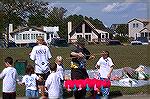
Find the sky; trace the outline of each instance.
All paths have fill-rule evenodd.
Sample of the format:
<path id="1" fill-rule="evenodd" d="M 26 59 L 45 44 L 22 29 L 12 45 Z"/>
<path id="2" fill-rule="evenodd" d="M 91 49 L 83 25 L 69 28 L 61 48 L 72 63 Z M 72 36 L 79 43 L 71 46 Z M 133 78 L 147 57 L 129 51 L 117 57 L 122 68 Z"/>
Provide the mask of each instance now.
<path id="1" fill-rule="evenodd" d="M 74 1 L 68 0 L 44 0 L 48 2 L 49 2 L 49 7 L 62 7 L 66 9 L 67 9 L 66 17 L 67 16 L 75 14 L 80 15 L 81 15 L 94 18 L 94 19 L 98 19 L 103 22 L 103 23 L 106 27 L 110 27 L 112 23 L 113 24 L 127 24 L 128 21 L 133 19 L 134 18 L 146 19 L 150 19 L 150 0 L 78 0 Z"/>

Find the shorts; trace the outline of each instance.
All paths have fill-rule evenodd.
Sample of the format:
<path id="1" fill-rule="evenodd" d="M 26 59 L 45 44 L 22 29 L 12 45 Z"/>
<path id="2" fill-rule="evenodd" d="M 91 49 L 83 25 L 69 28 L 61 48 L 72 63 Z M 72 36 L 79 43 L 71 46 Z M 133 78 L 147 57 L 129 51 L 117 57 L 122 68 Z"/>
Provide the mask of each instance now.
<path id="1" fill-rule="evenodd" d="M 3 92 L 3 97 L 2 95 L 3 98 L 1 99 L 16 99 L 16 92 L 7 93 Z"/>
<path id="2" fill-rule="evenodd" d="M 36 99 L 34 98 L 38 99 L 39 94 L 38 91 L 39 90 L 33 90 L 27 89 L 26 92 L 26 97 L 31 98 L 33 98 Z"/>
<path id="3" fill-rule="evenodd" d="M 45 83 L 45 82 L 48 77 L 50 73 L 51 72 L 46 72 L 48 73 L 42 74 L 36 73 L 37 76 L 41 76 L 42 77 L 44 81 L 40 82 L 41 81 L 37 81 L 37 85 L 43 85 L 44 87 Z"/>
<path id="4" fill-rule="evenodd" d="M 85 68 L 71 68 L 71 79 L 73 80 L 74 79 L 78 80 L 79 79 L 84 79 L 89 78 L 88 74 Z"/>

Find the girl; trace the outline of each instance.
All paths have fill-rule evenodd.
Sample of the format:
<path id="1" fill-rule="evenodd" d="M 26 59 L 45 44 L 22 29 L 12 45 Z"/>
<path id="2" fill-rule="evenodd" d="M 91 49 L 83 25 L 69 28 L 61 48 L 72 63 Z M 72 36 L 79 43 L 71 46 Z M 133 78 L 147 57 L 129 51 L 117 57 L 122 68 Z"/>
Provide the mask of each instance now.
<path id="1" fill-rule="evenodd" d="M 26 68 L 26 74 L 23 78 L 22 80 L 22 84 L 25 84 L 26 88 L 26 93 L 25 93 L 28 98 L 31 99 L 31 98 L 38 99 L 39 94 L 38 96 L 38 90 L 36 82 L 36 80 L 42 81 L 42 78 L 37 76 L 34 72 L 34 67 L 30 65 L 29 64 Z"/>

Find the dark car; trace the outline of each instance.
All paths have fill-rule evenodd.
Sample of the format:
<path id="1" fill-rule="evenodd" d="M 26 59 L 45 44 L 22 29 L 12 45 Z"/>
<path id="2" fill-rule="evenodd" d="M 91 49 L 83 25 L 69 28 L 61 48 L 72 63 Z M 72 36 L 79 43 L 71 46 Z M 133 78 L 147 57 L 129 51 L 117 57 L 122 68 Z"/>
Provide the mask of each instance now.
<path id="1" fill-rule="evenodd" d="M 7 43 L 8 42 L 4 39 L 0 39 L 0 48 L 4 48 L 8 47 L 6 48 L 13 47 L 17 47 L 16 43 L 12 41 L 10 41 Z"/>
<path id="2" fill-rule="evenodd" d="M 38 44 L 36 43 L 28 43 L 26 47 L 31 48 L 32 48 Z"/>
<path id="3" fill-rule="evenodd" d="M 118 40 L 112 40 L 108 41 L 107 45 L 122 45 L 120 41 Z"/>
<path id="4" fill-rule="evenodd" d="M 6 48 L 6 41 L 4 39 L 0 39 L 0 48 Z"/>
<path id="5" fill-rule="evenodd" d="M 59 47 L 68 47 L 68 43 L 67 43 L 66 39 L 60 38 L 53 38 L 50 44 L 50 46 Z"/>
<path id="6" fill-rule="evenodd" d="M 15 42 L 8 42 L 8 47 L 17 47 L 17 46 Z"/>

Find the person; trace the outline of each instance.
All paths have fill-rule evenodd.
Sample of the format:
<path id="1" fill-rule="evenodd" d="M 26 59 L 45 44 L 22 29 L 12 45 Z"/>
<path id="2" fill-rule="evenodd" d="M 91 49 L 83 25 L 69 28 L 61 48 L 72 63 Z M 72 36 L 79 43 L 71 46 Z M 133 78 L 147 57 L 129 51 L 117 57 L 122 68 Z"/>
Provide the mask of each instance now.
<path id="1" fill-rule="evenodd" d="M 5 63 L 5 68 L 0 74 L 0 78 L 3 79 L 3 89 L 2 87 L 3 92 L 2 95 L 3 99 L 16 99 L 16 82 L 18 81 L 19 83 L 18 75 L 16 70 L 13 66 L 13 59 L 11 57 L 7 57 L 6 59 L 5 57 L 4 65 Z"/>
<path id="2" fill-rule="evenodd" d="M 75 49 L 73 49 L 70 55 L 71 59 L 72 57 L 71 64 L 71 78 L 72 80 L 76 79 L 76 80 L 80 79 L 84 79 L 89 78 L 88 74 L 86 70 L 86 61 L 91 58 L 90 55 L 90 54 L 89 50 L 85 48 L 85 39 L 83 38 L 78 38 L 77 42 L 77 46 L 76 44 Z M 87 90 L 83 89 L 79 91 L 75 90 L 77 91 L 74 91 L 74 93 L 75 99 L 81 99 L 85 98 L 86 92 L 86 91 Z"/>
<path id="3" fill-rule="evenodd" d="M 134 79 L 139 80 L 148 80 L 149 79 L 149 75 L 144 72 L 144 68 L 146 68 L 142 65 L 140 65 L 135 69 L 134 69 L 130 67 L 125 67 L 123 68 L 122 77 L 119 78 L 124 78 L 125 77 Z"/>
<path id="4" fill-rule="evenodd" d="M 60 79 L 61 79 L 57 72 L 56 73 L 57 68 L 57 64 L 55 63 L 50 66 L 51 73 L 48 77 L 45 83 L 45 86 L 48 91 L 48 99 L 59 99 L 60 97 Z"/>
<path id="5" fill-rule="evenodd" d="M 60 87 L 60 99 L 63 99 L 64 97 L 63 92 L 64 78 L 64 69 L 63 60 L 62 56 L 57 56 L 55 60 L 55 62 L 57 65 L 57 71 L 56 71 L 58 74 L 60 78 L 60 84 L 61 82 Z"/>
<path id="6" fill-rule="evenodd" d="M 30 99 L 34 99 L 32 98 L 37 99 L 38 99 L 39 95 L 39 94 L 36 82 L 37 80 L 42 81 L 42 78 L 37 76 L 34 72 L 34 67 L 32 65 L 28 65 L 26 68 L 26 69 L 25 73 L 26 71 L 26 75 L 23 76 L 22 81 L 22 85 L 23 83 L 26 87 L 26 94 L 25 92 L 26 96 L 27 97 Z"/>
<path id="7" fill-rule="evenodd" d="M 98 78 L 96 79 L 105 80 L 110 80 L 112 71 L 113 71 L 114 63 L 113 63 L 111 58 L 109 56 L 109 52 L 107 51 L 102 51 L 101 55 L 103 56 L 98 60 L 98 61 L 95 66 L 96 69 L 98 69 Z M 110 88 L 103 88 L 102 95 L 103 96 L 107 96 L 105 97 L 109 96 Z M 96 98 L 98 98 L 97 96 Z"/>
<path id="8" fill-rule="evenodd" d="M 44 38 L 42 36 L 38 36 L 37 39 L 37 45 L 33 47 L 32 51 L 31 51 L 30 55 L 31 61 L 32 59 L 35 63 L 35 73 L 39 76 L 41 76 L 44 80 L 41 82 L 37 81 L 39 82 L 37 83 L 39 88 L 41 92 L 41 95 L 44 96 L 45 94 L 45 86 L 44 88 L 45 81 L 50 73 L 49 64 L 50 66 L 49 60 L 50 60 L 52 56 L 50 51 L 48 47 L 44 44 Z"/>

